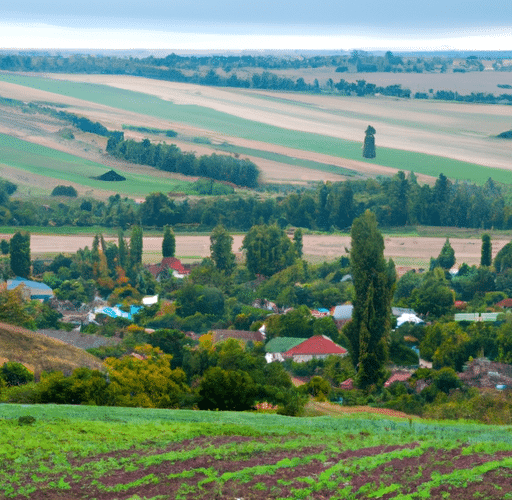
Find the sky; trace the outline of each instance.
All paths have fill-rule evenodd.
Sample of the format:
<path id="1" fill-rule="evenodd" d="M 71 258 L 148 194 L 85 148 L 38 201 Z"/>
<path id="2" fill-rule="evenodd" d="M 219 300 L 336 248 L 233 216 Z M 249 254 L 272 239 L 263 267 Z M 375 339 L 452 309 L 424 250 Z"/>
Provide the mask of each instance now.
<path id="1" fill-rule="evenodd" d="M 493 0 L 487 3 L 482 0 L 351 0 L 328 0 L 313 2 L 309 0 L 222 0 L 149 0 L 145 2 L 130 0 L 88 0 L 75 3 L 68 0 L 15 0 L 0 8 L 0 49 L 152 49 L 185 50 L 354 50 L 512 50 L 512 2 L 508 0 Z"/>

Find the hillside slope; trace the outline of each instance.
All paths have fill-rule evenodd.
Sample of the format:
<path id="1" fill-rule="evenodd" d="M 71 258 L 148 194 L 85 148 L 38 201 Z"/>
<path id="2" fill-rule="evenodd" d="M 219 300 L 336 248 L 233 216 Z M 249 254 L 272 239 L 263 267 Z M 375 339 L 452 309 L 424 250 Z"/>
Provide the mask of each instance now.
<path id="1" fill-rule="evenodd" d="M 103 370 L 103 364 L 98 358 L 76 347 L 67 344 L 59 340 L 16 326 L 0 323 L 0 364 L 9 361 L 20 362 L 33 372 L 37 380 L 42 371 L 61 371 L 66 374 L 70 374 L 75 369 L 79 367 L 87 367 L 93 369 Z"/>

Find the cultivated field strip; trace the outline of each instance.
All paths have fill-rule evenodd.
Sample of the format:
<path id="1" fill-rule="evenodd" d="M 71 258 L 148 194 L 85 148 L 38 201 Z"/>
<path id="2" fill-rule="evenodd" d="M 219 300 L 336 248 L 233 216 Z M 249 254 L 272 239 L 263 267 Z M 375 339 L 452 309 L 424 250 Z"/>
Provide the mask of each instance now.
<path id="1" fill-rule="evenodd" d="M 410 500 L 425 498 L 461 498 L 512 499 L 512 443 L 509 429 L 503 428 L 504 437 L 494 436 L 492 427 L 482 441 L 470 424 L 467 429 L 443 428 L 420 423 L 362 418 L 334 419 L 294 419 L 282 417 L 280 429 L 275 428 L 275 416 L 268 416 L 266 432 L 260 427 L 265 418 L 252 421 L 259 426 L 229 424 L 230 414 L 217 413 L 220 423 L 148 422 L 144 427 L 112 418 L 112 422 L 86 422 L 52 418 L 46 422 L 38 420 L 30 427 L 20 426 L 15 419 L 0 420 L 3 436 L 8 439 L 18 435 L 19 446 L 4 447 L 0 463 L 0 498 L 27 499 L 205 499 L 357 499 L 376 498 Z M 194 412 L 210 421 L 212 413 Z M 312 422 L 310 432 L 305 432 L 306 421 Z M 298 432 L 293 430 L 293 422 L 297 422 Z"/>

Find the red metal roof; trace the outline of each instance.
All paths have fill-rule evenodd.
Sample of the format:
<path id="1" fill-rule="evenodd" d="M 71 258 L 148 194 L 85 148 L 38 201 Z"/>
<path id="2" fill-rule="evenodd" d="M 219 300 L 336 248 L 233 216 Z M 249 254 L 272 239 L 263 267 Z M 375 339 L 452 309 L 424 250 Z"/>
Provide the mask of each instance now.
<path id="1" fill-rule="evenodd" d="M 346 354 L 347 350 L 335 343 L 328 337 L 321 335 L 317 335 L 305 340 L 305 341 L 300 344 L 292 348 L 283 354 L 284 357 L 290 357 L 296 355 L 311 355 Z"/>
<path id="2" fill-rule="evenodd" d="M 510 298 L 506 298 L 508 299 L 503 299 L 503 300 L 495 304 L 495 306 L 502 308 L 511 308 L 512 306 L 512 299 Z"/>
<path id="3" fill-rule="evenodd" d="M 148 271 L 154 276 L 156 277 L 163 271 L 167 269 L 172 269 L 183 275 L 189 274 L 189 270 L 185 269 L 182 264 L 180 260 L 174 257 L 167 257 L 162 260 L 160 264 L 154 264 L 147 267 Z"/>

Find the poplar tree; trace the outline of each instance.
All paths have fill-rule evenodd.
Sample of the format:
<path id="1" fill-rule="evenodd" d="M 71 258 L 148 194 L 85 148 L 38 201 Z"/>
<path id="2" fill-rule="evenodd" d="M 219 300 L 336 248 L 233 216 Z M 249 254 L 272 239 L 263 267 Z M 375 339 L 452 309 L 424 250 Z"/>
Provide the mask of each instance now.
<path id="1" fill-rule="evenodd" d="M 30 234 L 27 232 L 16 232 L 10 240 L 10 267 L 15 276 L 26 278 L 30 277 L 30 268 L 31 264 L 30 253 Z"/>
<path id="2" fill-rule="evenodd" d="M 372 385 L 379 385 L 384 381 L 385 373 L 384 367 L 388 356 L 388 339 L 391 322 L 391 302 L 393 289 L 396 276 L 393 272 L 394 266 L 391 261 L 388 265 L 383 257 L 384 243 L 382 235 L 378 230 L 375 214 L 367 210 L 364 214 L 353 221 L 351 232 L 352 241 L 350 255 L 351 272 L 355 290 L 354 307 L 351 321 L 347 326 L 345 332 L 350 344 L 350 351 L 353 362 L 357 370 L 356 385 L 364 389 Z"/>
<path id="3" fill-rule="evenodd" d="M 482 235 L 481 259 L 480 264 L 482 266 L 487 266 L 487 267 L 491 266 L 492 260 L 492 249 L 491 238 L 489 234 L 486 233 Z"/>
<path id="4" fill-rule="evenodd" d="M 143 229 L 139 226 L 133 226 L 131 233 L 130 242 L 130 257 L 133 267 L 142 263 L 143 243 Z"/>
<path id="5" fill-rule="evenodd" d="M 164 258 L 169 257 L 175 257 L 176 242 L 174 233 L 170 227 L 171 226 L 166 226 L 164 232 L 163 240 L 162 245 L 162 254 Z"/>

